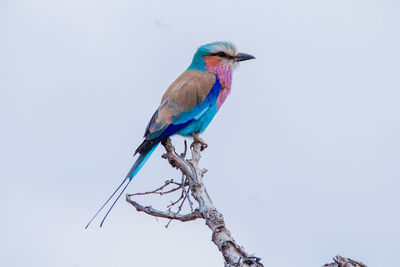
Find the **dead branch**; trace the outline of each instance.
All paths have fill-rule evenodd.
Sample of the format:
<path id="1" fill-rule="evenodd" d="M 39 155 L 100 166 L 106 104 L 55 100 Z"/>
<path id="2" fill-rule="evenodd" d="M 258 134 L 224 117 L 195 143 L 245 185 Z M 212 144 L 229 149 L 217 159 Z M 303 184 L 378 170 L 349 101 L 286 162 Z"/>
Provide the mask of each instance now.
<path id="1" fill-rule="evenodd" d="M 333 258 L 334 262 L 329 264 L 326 264 L 322 267 L 367 267 L 367 265 L 361 262 L 357 261 L 337 255 L 337 256 Z"/>
<path id="2" fill-rule="evenodd" d="M 230 231 L 226 228 L 223 216 L 214 206 L 209 196 L 203 183 L 203 176 L 207 170 L 199 168 L 200 153 L 202 145 L 195 142 L 191 145 L 191 149 L 192 159 L 185 159 L 185 152 L 181 155 L 177 154 L 169 138 L 162 142 L 165 148 L 167 153 L 163 155 L 173 167 L 179 169 L 182 173 L 182 183 L 177 183 L 172 180 L 167 180 L 164 185 L 155 190 L 144 193 L 138 193 L 126 196 L 127 201 L 135 207 L 139 211 L 144 212 L 152 216 L 166 218 L 171 220 L 188 221 L 203 218 L 212 232 L 212 240 L 221 252 L 224 258 L 226 267 L 262 267 L 261 259 L 248 254 L 232 237 Z M 180 198 L 169 205 L 167 211 L 162 211 L 155 209 L 150 206 L 142 206 L 130 197 L 141 195 L 154 194 L 162 195 L 180 190 L 180 188 L 182 191 Z M 180 214 L 186 199 L 187 199 L 191 208 L 192 212 L 184 215 Z M 194 199 L 198 204 L 197 208 L 193 210 L 189 192 L 190 192 Z M 178 212 L 171 212 L 170 207 L 180 202 Z M 161 191 L 171 184 L 178 186 L 168 191 Z"/>

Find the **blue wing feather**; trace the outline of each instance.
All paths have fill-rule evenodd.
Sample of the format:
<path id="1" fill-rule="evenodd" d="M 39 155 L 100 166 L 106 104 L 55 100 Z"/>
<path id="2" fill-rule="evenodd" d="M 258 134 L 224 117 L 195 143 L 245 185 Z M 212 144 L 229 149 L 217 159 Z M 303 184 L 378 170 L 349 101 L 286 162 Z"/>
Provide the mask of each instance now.
<path id="1" fill-rule="evenodd" d="M 221 83 L 217 75 L 215 82 L 210 91 L 203 102 L 203 103 L 195 105 L 193 109 L 188 112 L 184 112 L 180 114 L 177 118 L 176 123 L 168 125 L 164 131 L 156 138 L 159 142 L 168 137 L 180 132 L 181 130 L 200 119 L 205 114 L 209 111 L 208 110 L 214 106 L 217 100 L 221 90 Z"/>

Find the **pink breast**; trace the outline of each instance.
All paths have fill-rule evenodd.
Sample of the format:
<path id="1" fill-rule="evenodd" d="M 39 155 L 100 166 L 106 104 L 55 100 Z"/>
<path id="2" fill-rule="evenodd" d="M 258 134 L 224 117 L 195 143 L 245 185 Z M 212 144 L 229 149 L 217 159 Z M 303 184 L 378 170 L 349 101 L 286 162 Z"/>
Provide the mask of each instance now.
<path id="1" fill-rule="evenodd" d="M 217 105 L 218 109 L 219 109 L 226 99 L 229 94 L 231 89 L 232 77 L 232 73 L 230 70 L 229 72 L 217 73 L 218 77 L 220 80 L 222 85 L 220 94 L 217 100 Z"/>
<path id="2" fill-rule="evenodd" d="M 216 74 L 218 77 L 221 83 L 221 91 L 219 96 L 217 100 L 217 108 L 219 109 L 226 99 L 229 94 L 231 89 L 232 77 L 232 66 L 227 64 L 223 64 L 223 61 L 218 60 L 214 60 L 214 56 L 213 59 L 206 59 L 208 57 L 205 57 L 206 64 L 206 69 Z"/>

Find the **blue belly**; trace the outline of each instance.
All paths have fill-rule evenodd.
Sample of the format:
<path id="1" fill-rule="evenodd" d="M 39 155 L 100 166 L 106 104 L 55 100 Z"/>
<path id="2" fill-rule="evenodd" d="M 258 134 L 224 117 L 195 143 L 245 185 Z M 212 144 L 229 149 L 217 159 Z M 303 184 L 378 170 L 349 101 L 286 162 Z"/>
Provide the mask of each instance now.
<path id="1" fill-rule="evenodd" d="M 217 106 L 218 105 L 214 104 L 200 117 L 192 122 L 188 125 L 179 131 L 178 133 L 185 136 L 189 135 L 192 133 L 202 133 L 208 126 L 216 114 L 217 112 Z"/>

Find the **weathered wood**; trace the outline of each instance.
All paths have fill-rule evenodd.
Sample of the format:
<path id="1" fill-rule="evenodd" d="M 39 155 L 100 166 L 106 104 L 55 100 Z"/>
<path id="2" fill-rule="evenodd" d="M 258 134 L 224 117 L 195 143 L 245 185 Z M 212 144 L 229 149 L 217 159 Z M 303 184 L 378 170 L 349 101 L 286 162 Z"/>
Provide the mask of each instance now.
<path id="1" fill-rule="evenodd" d="M 200 153 L 205 145 L 195 141 L 191 146 L 191 150 L 192 158 L 188 160 L 181 155 L 177 154 L 169 138 L 162 142 L 165 148 L 167 153 L 162 156 L 174 167 L 180 170 L 188 179 L 188 183 L 191 194 L 198 204 L 198 207 L 190 213 L 182 215 L 171 211 L 172 210 L 162 211 L 157 210 L 149 206 L 142 206 L 130 197 L 134 195 L 126 195 L 127 201 L 135 207 L 139 211 L 144 212 L 152 216 L 165 218 L 173 220 L 188 221 L 201 218 L 205 220 L 206 224 L 212 231 L 212 240 L 224 257 L 226 267 L 262 267 L 261 259 L 250 255 L 233 239 L 230 232 L 226 227 L 223 215 L 215 208 L 203 182 L 203 176 L 207 170 L 199 168 L 199 162 L 201 157 Z M 155 193 L 160 194 L 158 189 L 146 193 Z M 183 181 L 182 190 L 184 190 L 185 184 Z M 184 196 L 184 192 L 181 197 Z M 165 186 L 159 187 L 164 188 Z"/>
<path id="2" fill-rule="evenodd" d="M 333 258 L 334 262 L 332 263 L 323 265 L 323 267 L 367 267 L 367 265 L 361 262 L 357 261 L 337 255 L 337 256 Z"/>

